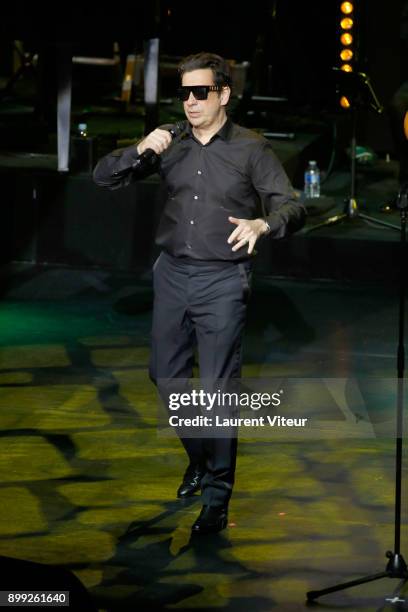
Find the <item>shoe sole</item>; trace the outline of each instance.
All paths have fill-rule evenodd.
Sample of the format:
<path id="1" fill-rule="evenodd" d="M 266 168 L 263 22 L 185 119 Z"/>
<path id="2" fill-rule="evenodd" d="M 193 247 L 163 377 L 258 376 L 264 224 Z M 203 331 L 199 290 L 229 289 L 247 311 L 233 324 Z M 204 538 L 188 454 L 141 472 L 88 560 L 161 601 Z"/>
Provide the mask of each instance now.
<path id="1" fill-rule="evenodd" d="M 185 499 L 193 497 L 197 494 L 196 493 L 200 492 L 201 489 L 197 489 L 196 491 L 186 494 L 181 495 L 177 494 L 177 498 L 180 499 Z"/>

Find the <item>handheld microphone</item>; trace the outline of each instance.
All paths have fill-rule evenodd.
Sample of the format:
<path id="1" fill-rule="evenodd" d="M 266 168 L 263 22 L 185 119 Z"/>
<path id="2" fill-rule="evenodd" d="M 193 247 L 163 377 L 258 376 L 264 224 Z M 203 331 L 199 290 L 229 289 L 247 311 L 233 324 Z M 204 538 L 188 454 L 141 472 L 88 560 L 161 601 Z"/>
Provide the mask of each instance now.
<path id="1" fill-rule="evenodd" d="M 116 178 L 121 177 L 138 168 L 143 165 L 152 162 L 158 155 L 153 149 L 149 148 L 142 152 L 138 157 L 129 167 L 113 173 L 112 176 Z M 177 123 L 175 124 L 166 124 L 159 126 L 159 128 L 165 130 L 169 131 L 173 139 L 182 133 L 184 129 L 184 125 L 181 123 Z"/>

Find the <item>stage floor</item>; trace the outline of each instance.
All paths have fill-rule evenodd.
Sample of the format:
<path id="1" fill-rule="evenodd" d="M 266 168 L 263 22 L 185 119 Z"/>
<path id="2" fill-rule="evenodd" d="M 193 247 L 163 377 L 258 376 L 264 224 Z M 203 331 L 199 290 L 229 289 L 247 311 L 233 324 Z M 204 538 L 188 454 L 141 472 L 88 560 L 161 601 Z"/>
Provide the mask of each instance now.
<path id="1" fill-rule="evenodd" d="M 200 509 L 199 496 L 184 504 L 174 498 L 186 461 L 177 438 L 159 436 L 156 427 L 156 395 L 147 373 L 151 311 L 151 278 L 99 271 L 24 266 L 15 268 L 0 307 L 1 346 L 0 351 L 0 482 L 1 488 L 0 555 L 63 566 L 73 571 L 87 587 L 100 611 L 164 610 L 242 612 L 305 611 L 305 592 L 385 569 L 385 551 L 393 548 L 394 445 L 390 436 L 356 438 L 342 434 L 341 412 L 324 415 L 339 425 L 338 437 L 297 440 L 244 438 L 239 445 L 236 485 L 230 508 L 229 527 L 217 536 L 191 538 L 190 528 Z M 330 379 L 395 377 L 397 326 L 397 291 L 391 284 L 280 280 L 258 276 L 254 288 L 246 339 L 244 377 Z M 325 610 L 375 610 L 408 609 L 405 602 L 390 603 L 399 581 L 383 580 L 320 599 Z M 406 495 L 403 491 L 402 553 L 406 552 Z M 312 397 L 310 409 L 312 414 L 320 400 Z M 396 398 L 390 396 L 391 412 Z"/>

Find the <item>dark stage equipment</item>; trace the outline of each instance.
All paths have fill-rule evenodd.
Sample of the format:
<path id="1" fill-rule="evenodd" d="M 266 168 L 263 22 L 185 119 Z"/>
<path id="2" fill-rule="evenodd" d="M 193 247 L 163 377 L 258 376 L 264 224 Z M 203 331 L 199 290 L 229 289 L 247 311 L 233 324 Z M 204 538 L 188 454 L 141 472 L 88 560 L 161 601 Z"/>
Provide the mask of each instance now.
<path id="1" fill-rule="evenodd" d="M 157 125 L 159 121 L 159 96 L 158 92 L 159 82 L 159 38 L 152 38 L 145 41 L 144 55 L 145 59 L 144 66 L 144 91 L 145 113 L 145 135 L 151 132 Z"/>
<path id="2" fill-rule="evenodd" d="M 35 59 L 35 52 L 31 50 L 23 50 L 21 42 L 17 41 L 12 41 L 12 51 L 18 56 L 20 64 L 19 68 L 14 73 L 7 81 L 5 85 L 0 90 L 0 100 L 9 96 L 13 93 L 15 84 L 26 76 L 32 77 L 36 78 Z"/>
<path id="3" fill-rule="evenodd" d="M 341 91 L 346 93 L 345 99 L 350 108 L 352 133 L 350 150 L 351 164 L 350 172 L 351 174 L 349 198 L 346 199 L 343 213 L 329 217 L 321 223 L 305 229 L 305 233 L 346 221 L 359 219 L 391 229 L 399 231 L 400 227 L 360 212 L 357 200 L 356 191 L 356 137 L 358 117 L 359 111 L 370 108 L 380 115 L 384 110 L 378 99 L 373 88 L 369 77 L 366 73 L 360 72 L 346 72 L 337 68 L 333 68 L 338 74 L 339 82 L 341 85 Z"/>
<path id="4" fill-rule="evenodd" d="M 397 392 L 396 427 L 395 452 L 395 510 L 394 533 L 394 551 L 387 551 L 386 556 L 389 560 L 386 566 L 385 571 L 316 591 L 308 591 L 307 596 L 307 601 L 312 602 L 321 596 L 384 578 L 396 578 L 404 581 L 408 579 L 408 567 L 401 553 L 400 541 L 401 537 L 401 507 L 403 420 L 405 352 L 404 342 L 406 277 L 405 261 L 407 256 L 406 249 L 406 231 L 408 200 L 408 185 L 404 185 L 398 196 L 397 205 L 400 211 L 400 243 L 399 266 L 399 320 L 398 331 L 397 372 L 398 379 Z M 398 592 L 403 585 L 399 585 Z"/>

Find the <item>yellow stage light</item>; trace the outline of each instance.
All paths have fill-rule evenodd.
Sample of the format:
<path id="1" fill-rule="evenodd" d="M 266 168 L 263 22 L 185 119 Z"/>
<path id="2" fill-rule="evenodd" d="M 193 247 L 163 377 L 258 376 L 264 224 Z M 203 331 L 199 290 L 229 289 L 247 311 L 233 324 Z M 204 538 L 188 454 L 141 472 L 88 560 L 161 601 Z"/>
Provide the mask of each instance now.
<path id="1" fill-rule="evenodd" d="M 352 35 L 348 33 L 345 33 L 341 35 L 340 39 L 342 44 L 346 46 L 351 45 L 353 41 L 353 37 Z"/>
<path id="2" fill-rule="evenodd" d="M 351 2 L 345 1 L 347 2 L 342 2 L 341 7 L 341 12 L 344 14 L 348 15 L 352 13 L 354 9 L 353 3 Z"/>
<path id="3" fill-rule="evenodd" d="M 342 29 L 345 30 L 350 30 L 353 26 L 353 19 L 349 18 L 350 17 L 346 17 L 342 19 L 340 23 Z"/>
<path id="4" fill-rule="evenodd" d="M 353 57 L 353 51 L 350 49 L 343 49 L 340 54 L 340 58 L 344 61 L 346 62 L 351 60 Z"/>
<path id="5" fill-rule="evenodd" d="M 340 25 L 339 40 L 340 44 L 339 55 L 339 67 L 342 72 L 349 73 L 353 73 L 356 68 L 354 64 L 356 59 L 354 46 L 355 42 L 354 27 L 355 27 L 354 10 L 354 1 L 339 1 L 340 9 L 339 21 Z M 348 90 L 347 77 L 344 82 L 340 79 L 338 92 L 340 105 L 343 109 L 348 110 L 353 106 L 353 100 L 344 95 Z"/>

